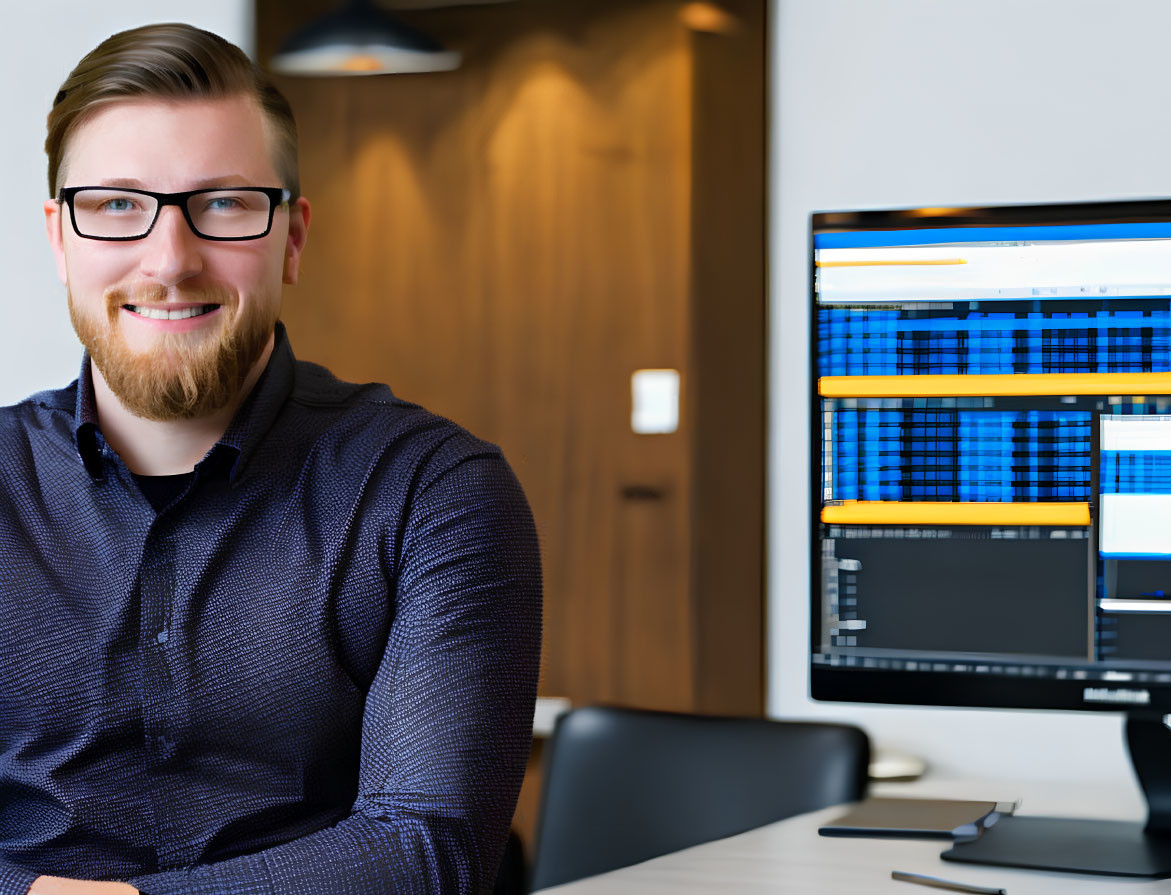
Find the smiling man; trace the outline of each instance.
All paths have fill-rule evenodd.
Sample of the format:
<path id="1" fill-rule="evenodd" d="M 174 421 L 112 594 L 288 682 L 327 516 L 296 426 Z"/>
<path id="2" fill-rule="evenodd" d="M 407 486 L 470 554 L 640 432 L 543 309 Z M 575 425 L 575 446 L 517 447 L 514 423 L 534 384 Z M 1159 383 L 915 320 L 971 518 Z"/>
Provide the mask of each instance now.
<path id="1" fill-rule="evenodd" d="M 286 101 L 235 46 L 189 26 L 161 24 L 114 35 L 82 60 L 63 85 L 49 116 L 47 231 L 85 356 L 76 382 L 0 411 L 0 562 L 0 895 L 259 893 L 480 892 L 492 885 L 530 744 L 540 640 L 540 566 L 532 520 L 519 486 L 498 450 L 376 385 L 354 386 L 295 358 L 279 318 L 283 284 L 296 284 L 311 215 L 299 190 L 294 122 Z"/>

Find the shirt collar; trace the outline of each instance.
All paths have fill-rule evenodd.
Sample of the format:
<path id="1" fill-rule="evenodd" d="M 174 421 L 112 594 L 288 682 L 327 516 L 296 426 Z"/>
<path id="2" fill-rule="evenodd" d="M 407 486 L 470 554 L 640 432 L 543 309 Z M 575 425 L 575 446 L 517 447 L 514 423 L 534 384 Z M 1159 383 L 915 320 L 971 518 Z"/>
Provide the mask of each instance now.
<path id="1" fill-rule="evenodd" d="M 104 475 L 102 456 L 104 443 L 98 423 L 89 352 L 85 350 L 77 383 L 74 434 L 79 454 L 87 470 L 94 479 L 101 479 Z"/>
<path id="2" fill-rule="evenodd" d="M 296 362 L 284 325 L 278 321 L 275 328 L 274 347 L 265 369 L 245 401 L 237 411 L 224 434 L 213 449 L 226 449 L 236 452 L 229 476 L 229 483 L 234 485 L 262 439 L 274 424 L 293 388 L 295 378 Z"/>
<path id="3" fill-rule="evenodd" d="M 275 326 L 274 347 L 266 367 L 245 401 L 237 411 L 224 434 L 213 447 L 208 456 L 221 455 L 229 469 L 229 483 L 234 485 L 263 437 L 272 426 L 292 389 L 295 377 L 296 362 L 283 324 L 278 321 Z M 106 448 L 99 424 L 88 350 L 83 355 L 76 396 L 74 431 L 78 452 L 87 470 L 94 479 L 104 477 L 102 458 Z"/>

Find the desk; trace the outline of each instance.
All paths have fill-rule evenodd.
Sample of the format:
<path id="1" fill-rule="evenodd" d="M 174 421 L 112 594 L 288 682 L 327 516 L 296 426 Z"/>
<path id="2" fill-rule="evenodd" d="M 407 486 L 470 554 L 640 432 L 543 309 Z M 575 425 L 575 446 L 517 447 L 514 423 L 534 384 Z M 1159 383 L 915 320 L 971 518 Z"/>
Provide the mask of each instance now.
<path id="1" fill-rule="evenodd" d="M 945 895 L 944 891 L 892 880 L 889 873 L 894 869 L 940 876 L 951 880 L 1004 888 L 1009 895 L 1170 895 L 1171 882 L 1018 870 L 945 862 L 938 857 L 947 844 L 939 841 L 829 838 L 817 835 L 818 827 L 843 812 L 840 806 L 795 817 L 733 837 L 695 847 L 603 875 L 544 890 L 549 895 L 813 895 Z M 1132 820 L 1144 817 L 1144 807 L 1134 786 L 1014 783 L 931 780 L 915 784 L 886 784 L 872 788 L 872 794 L 888 796 L 926 796 L 1004 800 L 1021 799 L 1020 814 L 1097 817 Z"/>

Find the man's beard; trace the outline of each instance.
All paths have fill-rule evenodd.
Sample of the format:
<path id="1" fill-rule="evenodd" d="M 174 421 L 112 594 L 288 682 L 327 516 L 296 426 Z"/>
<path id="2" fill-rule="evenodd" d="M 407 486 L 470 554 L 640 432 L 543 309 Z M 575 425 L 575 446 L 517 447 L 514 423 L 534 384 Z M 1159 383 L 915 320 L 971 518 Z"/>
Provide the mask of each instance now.
<path id="1" fill-rule="evenodd" d="M 217 287 L 181 291 L 178 301 L 220 305 L 218 328 L 208 332 L 160 333 L 146 352 L 134 351 L 127 345 L 118 320 L 123 304 L 160 307 L 170 294 L 165 287 L 148 286 L 131 290 L 112 289 L 106 293 L 106 321 L 84 310 L 69 296 L 70 316 L 76 333 L 112 391 L 129 412 L 149 420 L 164 421 L 200 418 L 225 408 L 235 399 L 256 362 L 260 359 L 272 334 L 279 312 L 279 302 L 259 295 L 241 307 L 235 293 Z"/>

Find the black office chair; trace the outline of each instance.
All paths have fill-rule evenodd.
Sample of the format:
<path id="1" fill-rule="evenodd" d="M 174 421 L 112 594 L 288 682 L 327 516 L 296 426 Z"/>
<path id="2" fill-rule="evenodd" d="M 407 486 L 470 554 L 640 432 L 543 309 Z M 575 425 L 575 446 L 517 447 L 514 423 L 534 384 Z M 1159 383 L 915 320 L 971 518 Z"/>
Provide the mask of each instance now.
<path id="1" fill-rule="evenodd" d="M 525 895 L 529 892 L 528 869 L 523 843 L 515 830 L 510 830 L 495 883 L 491 895 Z"/>
<path id="2" fill-rule="evenodd" d="M 536 890 L 629 865 L 690 846 L 735 834 L 797 814 L 863 797 L 870 753 L 867 737 L 860 729 L 843 725 L 712 717 L 592 706 L 562 716 L 547 747 L 531 889 Z"/>

